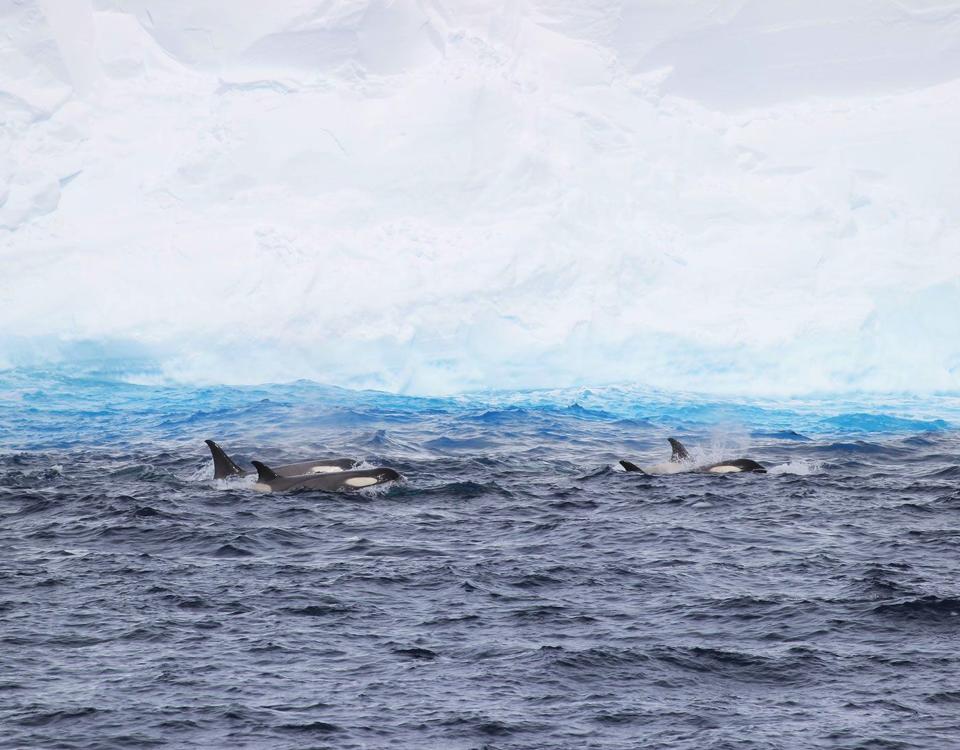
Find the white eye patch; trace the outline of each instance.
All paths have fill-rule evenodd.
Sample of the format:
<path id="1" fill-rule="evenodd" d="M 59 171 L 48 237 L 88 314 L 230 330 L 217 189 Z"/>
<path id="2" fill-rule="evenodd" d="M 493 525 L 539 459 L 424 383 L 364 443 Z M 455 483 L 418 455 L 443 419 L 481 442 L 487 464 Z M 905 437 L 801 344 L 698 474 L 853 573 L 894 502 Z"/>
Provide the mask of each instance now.
<path id="1" fill-rule="evenodd" d="M 708 470 L 709 473 L 737 473 L 742 471 L 742 469 L 736 466 L 726 465 L 722 465 L 713 467 Z"/>
<path id="2" fill-rule="evenodd" d="M 348 486 L 358 488 L 373 485 L 378 483 L 377 479 L 373 477 L 354 477 L 345 480 L 344 484 Z"/>

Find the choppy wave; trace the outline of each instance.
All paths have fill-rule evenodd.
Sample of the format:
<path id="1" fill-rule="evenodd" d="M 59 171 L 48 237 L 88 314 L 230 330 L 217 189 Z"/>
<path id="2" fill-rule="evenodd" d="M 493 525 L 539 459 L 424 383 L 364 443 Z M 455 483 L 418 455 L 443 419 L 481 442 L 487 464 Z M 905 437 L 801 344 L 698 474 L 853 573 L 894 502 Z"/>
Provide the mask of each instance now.
<path id="1" fill-rule="evenodd" d="M 536 748 L 592 743 L 602 746 L 809 748 L 883 746 L 949 747 L 955 744 L 960 596 L 956 580 L 958 415 L 954 399 L 765 404 L 725 402 L 625 388 L 491 394 L 453 399 L 421 399 L 300 383 L 246 388 L 135 385 L 87 376 L 23 371 L 0 378 L 0 687 L 1 743 L 16 747 L 252 746 L 361 748 L 395 746 Z M 372 493 L 259 495 L 244 482 L 213 481 L 203 438 L 216 437 L 240 462 L 339 453 L 401 470 L 405 481 Z M 639 476 L 621 471 L 616 460 L 663 461 L 673 433 L 708 457 L 727 450 L 752 456 L 771 469 L 767 476 Z"/>

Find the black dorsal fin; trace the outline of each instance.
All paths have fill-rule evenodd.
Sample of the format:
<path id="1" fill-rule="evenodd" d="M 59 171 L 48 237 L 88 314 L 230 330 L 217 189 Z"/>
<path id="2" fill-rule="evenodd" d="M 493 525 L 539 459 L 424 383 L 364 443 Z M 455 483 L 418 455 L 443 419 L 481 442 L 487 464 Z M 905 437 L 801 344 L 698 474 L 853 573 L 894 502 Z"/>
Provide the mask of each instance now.
<path id="1" fill-rule="evenodd" d="M 668 440 L 672 448 L 671 462 L 675 462 L 677 463 L 685 461 L 689 459 L 689 454 L 685 447 L 677 440 L 671 437 Z"/>
<path id="2" fill-rule="evenodd" d="M 269 482 L 277 479 L 280 477 L 271 468 L 259 461 L 252 461 L 252 463 L 258 471 L 258 482 Z"/>
<path id="3" fill-rule="evenodd" d="M 205 441 L 211 452 L 214 463 L 214 479 L 222 479 L 230 476 L 241 475 L 246 473 L 236 465 L 217 443 L 211 440 Z"/>
<path id="4" fill-rule="evenodd" d="M 634 472 L 645 473 L 642 469 L 635 464 L 629 461 L 622 460 L 618 463 L 628 472 Z"/>

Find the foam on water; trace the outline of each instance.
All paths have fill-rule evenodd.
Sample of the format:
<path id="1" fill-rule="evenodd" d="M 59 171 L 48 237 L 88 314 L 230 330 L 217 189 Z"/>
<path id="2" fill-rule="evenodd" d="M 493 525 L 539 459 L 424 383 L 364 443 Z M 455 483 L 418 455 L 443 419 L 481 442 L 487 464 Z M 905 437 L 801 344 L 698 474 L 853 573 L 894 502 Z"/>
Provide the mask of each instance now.
<path id="1" fill-rule="evenodd" d="M 769 467 L 767 470 L 769 474 L 792 474 L 804 476 L 818 473 L 823 470 L 823 462 L 819 461 L 804 459 L 799 459 Z"/>

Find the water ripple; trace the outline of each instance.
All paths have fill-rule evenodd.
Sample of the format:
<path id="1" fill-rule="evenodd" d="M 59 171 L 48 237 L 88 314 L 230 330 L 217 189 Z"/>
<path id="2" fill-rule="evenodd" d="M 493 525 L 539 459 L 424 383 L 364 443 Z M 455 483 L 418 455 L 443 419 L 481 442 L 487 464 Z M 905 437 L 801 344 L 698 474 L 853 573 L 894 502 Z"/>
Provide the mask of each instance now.
<path id="1" fill-rule="evenodd" d="M 423 400 L 297 384 L 252 389 L 149 387 L 41 375 L 15 375 L 0 408 L 0 747 L 127 748 L 133 747 L 540 748 L 888 748 L 958 746 L 960 590 L 957 583 L 960 437 L 956 404 L 900 415 L 889 401 L 881 414 L 847 402 L 833 408 L 719 405 L 621 389 Z M 402 471 L 405 482 L 370 493 L 259 495 L 248 481 L 213 481 L 203 438 L 219 438 L 241 461 L 339 454 Z M 620 471 L 620 457 L 651 465 L 670 457 L 664 438 L 679 428 L 706 456 L 749 455 L 772 469 L 760 477 L 643 476 Z"/>

